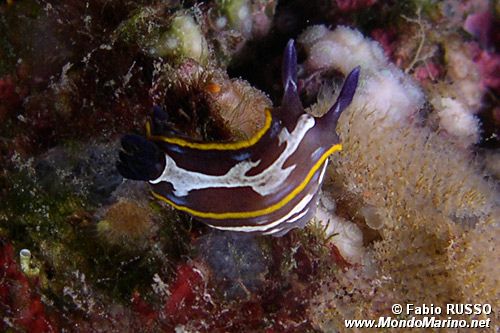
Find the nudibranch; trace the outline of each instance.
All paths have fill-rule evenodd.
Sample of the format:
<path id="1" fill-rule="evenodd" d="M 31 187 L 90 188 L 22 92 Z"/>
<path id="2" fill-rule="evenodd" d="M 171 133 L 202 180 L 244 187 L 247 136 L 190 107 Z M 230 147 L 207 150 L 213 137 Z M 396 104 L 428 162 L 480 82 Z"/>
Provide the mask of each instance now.
<path id="1" fill-rule="evenodd" d="M 152 125 L 147 127 L 147 137 L 124 135 L 117 168 L 125 178 L 147 181 L 151 184 L 153 196 L 217 229 L 280 236 L 295 228 L 304 226 L 314 214 L 317 203 L 318 192 L 331 154 L 342 149 L 335 131 L 339 117 L 352 101 L 358 83 L 359 67 L 355 68 L 346 78 L 337 100 L 324 116 L 317 118 L 305 112 L 298 95 L 297 78 L 297 58 L 293 40 L 290 40 L 285 50 L 282 71 L 284 94 L 281 106 L 272 111 L 266 110 L 265 125 L 250 139 L 234 142 L 211 143 L 190 141 L 183 138 L 162 135 L 162 121 L 166 116 L 159 108 L 155 108 Z"/>

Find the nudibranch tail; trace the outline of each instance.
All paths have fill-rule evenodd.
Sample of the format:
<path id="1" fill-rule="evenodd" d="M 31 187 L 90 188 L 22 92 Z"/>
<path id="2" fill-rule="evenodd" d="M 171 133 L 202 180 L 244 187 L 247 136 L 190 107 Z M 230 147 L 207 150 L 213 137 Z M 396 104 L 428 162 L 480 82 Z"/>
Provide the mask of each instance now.
<path id="1" fill-rule="evenodd" d="M 305 112 L 298 94 L 297 77 L 297 56 L 293 41 L 289 41 L 284 53 L 282 72 L 284 91 L 282 105 L 271 112 L 267 109 L 265 126 L 249 140 L 221 143 L 201 143 L 183 139 L 176 136 L 162 136 L 157 133 L 166 117 L 156 108 L 152 126 L 147 126 L 147 139 L 133 135 L 125 136 L 122 141 L 123 149 L 120 153 L 120 161 L 117 166 L 124 177 L 137 180 L 148 180 L 152 188 L 153 196 L 191 215 L 210 226 L 218 229 L 280 236 L 294 228 L 303 227 L 314 214 L 317 203 L 318 193 L 325 174 L 329 155 L 341 149 L 335 129 L 339 116 L 351 102 L 356 89 L 359 75 L 359 68 L 355 69 L 348 75 L 336 103 L 323 118 L 316 118 Z"/>

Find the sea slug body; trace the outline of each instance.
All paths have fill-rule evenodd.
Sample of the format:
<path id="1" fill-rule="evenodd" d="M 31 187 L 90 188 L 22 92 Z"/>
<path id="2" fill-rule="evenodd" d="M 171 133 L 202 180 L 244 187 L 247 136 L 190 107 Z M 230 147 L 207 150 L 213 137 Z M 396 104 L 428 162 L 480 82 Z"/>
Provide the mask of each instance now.
<path id="1" fill-rule="evenodd" d="M 353 69 L 347 77 L 336 102 L 324 116 L 316 118 L 306 113 L 299 98 L 297 86 L 297 58 L 293 40 L 285 48 L 283 64 L 283 78 L 284 94 L 281 106 L 272 111 L 266 110 L 265 126 L 249 140 L 221 143 L 200 143 L 175 137 L 160 135 L 158 120 L 167 116 L 156 108 L 152 126 L 147 126 L 147 138 L 134 135 L 125 135 L 122 140 L 122 149 L 117 167 L 125 178 L 147 181 L 151 184 L 153 196 L 168 203 L 177 209 L 184 211 L 210 226 L 219 229 L 281 236 L 294 228 L 303 227 L 314 214 L 318 193 L 327 165 L 329 155 L 342 149 L 335 129 L 340 115 L 350 104 L 357 87 L 360 67 Z"/>

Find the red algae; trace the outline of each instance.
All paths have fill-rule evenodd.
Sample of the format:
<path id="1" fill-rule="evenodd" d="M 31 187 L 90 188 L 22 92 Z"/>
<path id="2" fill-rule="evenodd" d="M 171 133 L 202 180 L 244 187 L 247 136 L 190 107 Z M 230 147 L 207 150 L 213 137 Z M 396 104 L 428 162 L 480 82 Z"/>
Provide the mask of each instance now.
<path id="1" fill-rule="evenodd" d="M 397 35 L 395 31 L 390 29 L 377 28 L 371 31 L 371 37 L 378 42 L 379 42 L 383 49 L 385 54 L 388 58 L 393 59 L 396 48 L 398 43 L 397 39 Z"/>
<path id="2" fill-rule="evenodd" d="M 41 297 L 37 292 L 35 288 L 37 281 L 29 281 L 27 277 L 20 271 L 17 263 L 14 259 L 14 249 L 12 245 L 2 241 L 0 248 L 0 313 L 3 313 L 3 319 L 0 323 L 0 329 L 7 330 L 11 328 L 25 330 L 28 332 L 58 332 L 55 320 L 47 316 L 44 305 L 41 301 Z"/>
<path id="3" fill-rule="evenodd" d="M 366 8 L 370 7 L 375 4 L 378 0 L 336 0 L 336 3 L 338 7 L 341 12 L 348 12 Z"/>
<path id="4" fill-rule="evenodd" d="M 331 255 L 334 261 L 338 266 L 340 268 L 344 270 L 346 270 L 352 267 L 353 265 L 348 262 L 341 254 L 339 250 L 336 246 L 332 244 L 330 247 L 331 251 Z"/>
<path id="5" fill-rule="evenodd" d="M 500 54 L 490 52 L 485 50 L 481 50 L 474 58 L 474 60 L 478 66 L 481 77 L 481 81 L 484 87 L 491 89 L 500 95 Z"/>
<path id="6" fill-rule="evenodd" d="M 146 330 L 153 328 L 158 317 L 158 312 L 155 311 L 151 305 L 144 300 L 139 292 L 135 291 L 132 296 L 131 303 L 132 309 L 139 317 Z"/>
<path id="7" fill-rule="evenodd" d="M 427 63 L 420 65 L 416 67 L 414 73 L 414 77 L 422 84 L 430 82 L 435 82 L 442 77 L 444 73 L 443 68 L 439 65 L 433 62 L 427 62 Z"/>
<path id="8" fill-rule="evenodd" d="M 176 323 L 183 324 L 189 321 L 190 310 L 193 311 L 193 304 L 196 300 L 196 297 L 200 292 L 203 285 L 203 280 L 200 271 L 195 269 L 194 267 L 188 264 L 184 264 L 177 267 L 176 278 L 171 287 L 170 296 L 166 302 L 164 312 L 168 319 Z"/>
<path id="9" fill-rule="evenodd" d="M 22 101 L 21 98 L 16 90 L 16 84 L 12 76 L 8 75 L 0 79 L 0 122 L 5 121 L 10 114 L 20 107 Z"/>

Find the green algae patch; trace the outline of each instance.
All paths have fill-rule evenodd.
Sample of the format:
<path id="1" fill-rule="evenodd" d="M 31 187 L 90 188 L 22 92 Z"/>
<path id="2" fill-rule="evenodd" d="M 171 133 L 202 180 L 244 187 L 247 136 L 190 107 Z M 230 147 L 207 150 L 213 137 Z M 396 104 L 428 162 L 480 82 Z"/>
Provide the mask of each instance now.
<path id="1" fill-rule="evenodd" d="M 110 244 L 99 237 L 96 221 L 94 214 L 97 207 L 87 200 L 87 195 L 77 194 L 70 184 L 56 181 L 63 169 L 55 169 L 52 181 L 45 183 L 39 181 L 30 162 L 21 167 L 19 171 L 9 173 L 7 177 L 2 177 L 1 181 L 7 190 L 3 198 L 0 213 L 0 234 L 10 239 L 17 250 L 28 249 L 39 263 L 41 286 L 47 294 L 53 294 L 57 302 L 67 305 L 75 300 L 62 296 L 67 288 L 75 283 L 75 274 L 85 277 L 85 281 L 95 289 L 95 293 L 105 295 L 117 301 L 127 303 L 135 290 L 147 295 L 150 291 L 154 275 L 160 272 L 168 275 L 170 270 L 169 262 L 177 260 L 186 253 L 187 243 L 178 239 L 186 237 L 186 233 L 174 226 L 185 224 L 173 223 L 166 223 L 159 237 L 165 241 L 159 248 L 155 248 L 155 234 L 144 240 L 145 245 L 135 244 L 125 246 L 121 244 Z M 156 210 L 162 212 L 162 207 L 155 206 Z"/>

